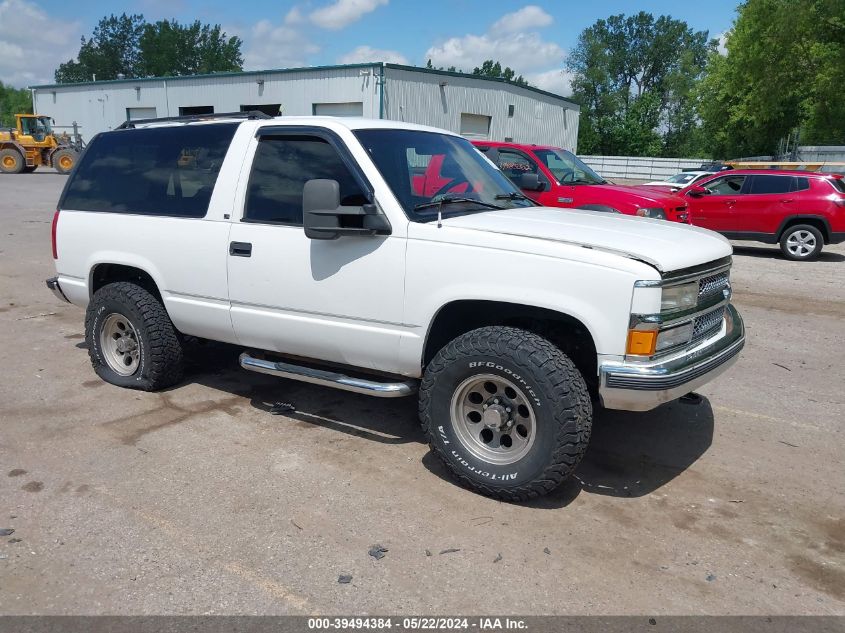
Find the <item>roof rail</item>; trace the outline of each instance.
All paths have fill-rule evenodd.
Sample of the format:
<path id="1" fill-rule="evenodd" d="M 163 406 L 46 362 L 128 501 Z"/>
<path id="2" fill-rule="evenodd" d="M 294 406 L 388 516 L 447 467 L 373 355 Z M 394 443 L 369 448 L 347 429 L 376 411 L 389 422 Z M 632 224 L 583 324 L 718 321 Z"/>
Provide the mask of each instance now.
<path id="1" fill-rule="evenodd" d="M 176 122 L 180 122 L 187 123 L 220 119 L 271 119 L 274 118 L 261 111 L 254 110 L 245 112 L 217 113 L 202 115 L 191 115 L 171 117 L 166 117 L 145 119 L 127 120 L 115 129 L 117 130 L 134 128 L 136 125 L 153 123 Z"/>

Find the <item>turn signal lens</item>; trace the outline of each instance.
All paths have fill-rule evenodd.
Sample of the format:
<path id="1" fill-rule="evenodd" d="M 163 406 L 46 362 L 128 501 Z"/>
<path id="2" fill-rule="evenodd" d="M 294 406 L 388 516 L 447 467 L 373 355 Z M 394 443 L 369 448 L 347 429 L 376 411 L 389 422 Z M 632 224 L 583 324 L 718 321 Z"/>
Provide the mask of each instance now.
<path id="1" fill-rule="evenodd" d="M 629 330 L 626 353 L 630 355 L 650 356 L 654 354 L 656 347 L 658 332 L 655 330 Z"/>

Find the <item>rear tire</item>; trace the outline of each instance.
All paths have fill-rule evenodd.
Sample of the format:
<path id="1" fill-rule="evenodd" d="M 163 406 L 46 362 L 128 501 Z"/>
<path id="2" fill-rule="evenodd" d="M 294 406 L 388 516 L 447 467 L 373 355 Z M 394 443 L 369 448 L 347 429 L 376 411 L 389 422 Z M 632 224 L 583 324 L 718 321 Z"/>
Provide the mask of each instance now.
<path id="1" fill-rule="evenodd" d="M 420 419 L 431 448 L 459 481 L 485 495 L 509 501 L 524 501 L 552 491 L 572 474 L 586 451 L 592 425 L 592 405 L 584 379 L 572 361 L 548 340 L 528 331 L 509 327 L 484 327 L 459 336 L 441 349 L 427 367 L 420 390 Z"/>
<path id="2" fill-rule="evenodd" d="M 780 247 L 783 254 L 787 259 L 794 261 L 807 261 L 816 259 L 821 252 L 824 244 L 824 239 L 822 233 L 815 227 L 811 225 L 803 225 L 799 224 L 788 227 L 784 232 L 780 240 Z"/>
<path id="3" fill-rule="evenodd" d="M 55 152 L 52 157 L 52 164 L 58 173 L 63 174 L 70 174 L 78 159 L 78 154 L 76 151 L 69 149 L 63 149 Z"/>
<path id="4" fill-rule="evenodd" d="M 183 352 L 180 337 L 159 300 L 144 288 L 130 282 L 117 282 L 106 285 L 96 292 L 86 311 L 85 330 L 90 359 L 95 372 L 105 381 L 118 386 L 149 391 L 157 390 L 173 385 L 182 378 Z"/>
<path id="5" fill-rule="evenodd" d="M 0 151 L 0 172 L 10 174 L 17 174 L 22 172 L 26 166 L 23 156 L 15 149 L 8 148 Z"/>

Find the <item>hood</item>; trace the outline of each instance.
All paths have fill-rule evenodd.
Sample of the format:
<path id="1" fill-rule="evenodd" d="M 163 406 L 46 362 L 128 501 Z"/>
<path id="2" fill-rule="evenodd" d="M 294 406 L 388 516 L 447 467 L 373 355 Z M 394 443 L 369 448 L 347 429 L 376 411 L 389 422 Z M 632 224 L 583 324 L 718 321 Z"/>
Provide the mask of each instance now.
<path id="1" fill-rule="evenodd" d="M 604 212 L 540 207 L 486 212 L 444 219 L 443 226 L 502 234 L 591 247 L 646 262 L 664 273 L 702 264 L 732 255 L 732 247 L 725 238 L 709 230 L 673 222 Z"/>
<path id="2" fill-rule="evenodd" d="M 650 203 L 654 206 L 665 207 L 671 207 L 686 206 L 685 200 L 669 191 L 663 191 L 649 187 L 645 188 L 641 186 L 631 186 L 606 184 L 601 185 L 602 189 L 616 192 L 623 195 L 632 202 L 636 202 L 641 208 Z"/>

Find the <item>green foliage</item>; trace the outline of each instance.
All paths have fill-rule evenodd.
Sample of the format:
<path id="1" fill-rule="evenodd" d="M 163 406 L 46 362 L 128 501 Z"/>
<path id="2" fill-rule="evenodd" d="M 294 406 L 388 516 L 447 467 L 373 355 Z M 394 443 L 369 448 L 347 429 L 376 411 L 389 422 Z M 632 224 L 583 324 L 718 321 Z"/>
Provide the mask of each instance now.
<path id="1" fill-rule="evenodd" d="M 696 122 L 694 90 L 709 52 L 716 47 L 706 31 L 692 31 L 685 22 L 644 12 L 632 16 L 616 15 L 598 21 L 580 34 L 577 44 L 567 61 L 567 67 L 573 74 L 573 97 L 582 105 L 579 150 L 584 153 L 631 155 L 676 154 L 682 150 L 689 155 L 701 152 L 694 145 Z"/>
<path id="2" fill-rule="evenodd" d="M 509 67 L 502 68 L 500 62 L 492 60 L 487 60 L 482 63 L 481 67 L 475 67 L 471 74 L 481 76 L 499 78 L 521 86 L 529 86 L 528 82 L 524 79 L 522 75 L 517 75 L 515 71 Z"/>
<path id="3" fill-rule="evenodd" d="M 218 25 L 203 24 L 198 21 L 183 25 L 174 20 L 164 20 L 151 24 L 145 21 L 142 14 L 124 15 L 111 15 L 100 20 L 90 39 L 83 38 L 77 59 L 62 63 L 54 74 L 58 83 L 89 81 L 95 76 L 97 80 L 117 79 L 121 75 L 128 78 L 155 76 L 188 75 L 241 70 L 243 62 L 240 49 L 243 42 L 237 37 L 228 37 Z"/>
<path id="4" fill-rule="evenodd" d="M 25 89 L 16 89 L 10 86 L 6 86 L 0 81 L 0 127 L 5 128 L 10 128 L 15 126 L 15 113 L 32 113 L 32 98 L 30 92 Z"/>
<path id="5" fill-rule="evenodd" d="M 845 3 L 840 0 L 748 0 L 739 6 L 739 14 L 727 41 L 727 55 L 712 54 L 708 62 L 707 72 L 697 92 L 699 112 L 712 154 L 729 157 L 775 154 L 779 140 L 798 130 L 802 144 L 845 144 L 845 100 L 842 95 L 845 84 Z"/>

